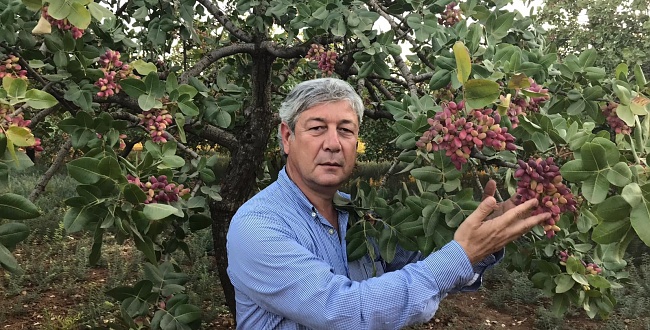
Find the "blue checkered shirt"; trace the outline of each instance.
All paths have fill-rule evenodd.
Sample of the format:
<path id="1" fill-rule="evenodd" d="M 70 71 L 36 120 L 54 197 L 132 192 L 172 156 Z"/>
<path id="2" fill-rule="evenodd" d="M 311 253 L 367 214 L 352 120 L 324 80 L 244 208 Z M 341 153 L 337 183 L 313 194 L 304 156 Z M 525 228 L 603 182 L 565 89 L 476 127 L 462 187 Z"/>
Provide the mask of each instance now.
<path id="1" fill-rule="evenodd" d="M 394 261 L 389 264 L 380 259 L 371 261 L 368 256 L 348 264 L 345 238 L 348 221 L 348 212 L 338 210 L 340 235 L 315 208 L 282 169 L 278 180 L 246 202 L 233 217 L 227 236 L 228 274 L 235 288 L 238 329 L 254 330 L 275 329 L 325 329 L 329 330 L 398 329 L 408 325 L 425 322 L 433 317 L 441 300 L 450 292 L 478 288 L 482 272 L 501 257 L 493 255 L 473 268 L 461 246 L 453 241 L 425 258 L 418 253 L 398 249 Z"/>

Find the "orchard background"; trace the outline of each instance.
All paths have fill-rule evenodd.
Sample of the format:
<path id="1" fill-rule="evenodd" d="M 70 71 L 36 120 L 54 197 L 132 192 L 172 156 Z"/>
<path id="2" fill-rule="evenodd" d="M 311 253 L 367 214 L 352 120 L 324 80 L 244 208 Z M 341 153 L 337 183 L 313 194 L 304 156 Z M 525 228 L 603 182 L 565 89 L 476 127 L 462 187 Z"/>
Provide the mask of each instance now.
<path id="1" fill-rule="evenodd" d="M 360 161 L 384 162 L 374 177 L 362 171 L 369 163 L 359 163 L 357 177 L 347 188 L 354 198 L 336 202 L 356 215 L 346 241 L 350 260 L 366 253 L 368 240 L 378 240 L 384 259 L 391 260 L 397 245 L 429 254 L 452 239 L 454 230 L 477 205 L 483 184 L 491 177 L 500 183 L 498 198 L 540 199 L 540 211 L 552 211 L 555 218 L 510 246 L 501 270 L 512 275 L 508 288 L 520 282 L 534 287 L 548 313 L 539 320 L 577 315 L 623 328 L 648 327 L 648 270 L 640 253 L 650 244 L 650 185 L 647 165 L 650 131 L 648 87 L 648 1 L 547 1 L 535 14 L 514 12 L 507 1 L 283 1 L 174 1 L 8 0 L 0 2 L 0 77 L 0 260 L 3 292 L 7 302 L 38 292 L 56 292 L 56 279 L 76 282 L 77 296 L 93 295 L 92 308 L 63 316 L 47 309 L 41 316 L 56 328 L 86 326 L 119 328 L 190 329 L 205 327 L 215 310 L 235 312 L 234 293 L 226 273 L 225 237 L 230 219 L 241 204 L 274 179 L 282 165 L 275 139 L 278 103 L 298 81 L 331 75 L 351 82 L 367 105 L 361 135 L 366 147 Z M 201 296 L 220 283 L 224 300 Z M 46 264 L 29 264 L 40 257 L 48 258 Z M 68 253 L 72 264 L 59 262 Z M 35 306 L 23 303 L 24 312 Z M 89 284 L 106 283 L 101 289 Z"/>

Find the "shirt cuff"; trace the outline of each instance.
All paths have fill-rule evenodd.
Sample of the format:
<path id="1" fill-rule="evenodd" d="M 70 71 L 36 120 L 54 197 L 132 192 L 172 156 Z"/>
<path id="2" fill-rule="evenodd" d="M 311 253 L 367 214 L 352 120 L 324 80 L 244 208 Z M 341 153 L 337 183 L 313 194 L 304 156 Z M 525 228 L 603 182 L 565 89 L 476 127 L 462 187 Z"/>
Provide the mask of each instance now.
<path id="1" fill-rule="evenodd" d="M 428 267 L 433 274 L 433 278 L 437 283 L 439 291 L 445 293 L 449 292 L 453 289 L 463 285 L 472 279 L 474 274 L 472 266 L 463 248 L 455 241 L 451 241 L 439 250 L 426 257 L 423 261 Z"/>
<path id="2" fill-rule="evenodd" d="M 482 280 L 482 276 L 485 271 L 496 264 L 502 260 L 505 254 L 505 248 L 500 250 L 482 260 L 473 266 L 473 270 L 474 274 L 472 278 L 465 284 L 461 291 L 475 291 L 481 286 Z"/>

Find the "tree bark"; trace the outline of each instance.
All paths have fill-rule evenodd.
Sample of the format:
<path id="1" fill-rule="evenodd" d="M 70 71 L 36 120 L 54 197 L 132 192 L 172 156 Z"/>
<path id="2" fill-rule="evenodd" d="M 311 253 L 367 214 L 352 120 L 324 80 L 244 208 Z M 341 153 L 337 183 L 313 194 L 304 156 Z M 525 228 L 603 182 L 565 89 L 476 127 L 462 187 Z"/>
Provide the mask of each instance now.
<path id="1" fill-rule="evenodd" d="M 226 271 L 228 264 L 226 246 L 226 236 L 230 222 L 237 209 L 252 196 L 256 183 L 256 174 L 263 161 L 266 148 L 273 126 L 273 110 L 271 106 L 271 67 L 275 59 L 270 53 L 259 51 L 253 54 L 252 81 L 252 98 L 250 106 L 245 110 L 248 124 L 237 137 L 238 142 L 238 148 L 231 148 L 231 159 L 222 181 L 221 188 L 222 202 L 211 201 L 210 206 L 212 221 L 212 234 L 218 274 L 228 307 L 234 317 L 236 311 L 234 289 Z"/>

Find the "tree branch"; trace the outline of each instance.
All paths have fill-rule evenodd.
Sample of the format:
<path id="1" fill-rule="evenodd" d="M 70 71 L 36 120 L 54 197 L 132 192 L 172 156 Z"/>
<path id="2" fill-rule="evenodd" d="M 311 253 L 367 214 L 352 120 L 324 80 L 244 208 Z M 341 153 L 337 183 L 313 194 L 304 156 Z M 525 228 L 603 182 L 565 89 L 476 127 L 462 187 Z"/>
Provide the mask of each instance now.
<path id="1" fill-rule="evenodd" d="M 69 137 L 66 142 L 62 146 L 59 150 L 52 164 L 39 180 L 38 182 L 28 197 L 30 201 L 34 202 L 43 191 L 53 176 L 62 164 L 67 156 L 72 145 L 72 141 Z"/>
<path id="2" fill-rule="evenodd" d="M 190 77 L 198 76 L 198 75 L 215 62 L 224 57 L 240 53 L 253 53 L 255 50 L 255 44 L 235 44 L 225 47 L 217 48 L 206 54 L 193 66 L 182 74 L 180 78 L 180 83 L 184 84 L 188 82 Z"/>
<path id="3" fill-rule="evenodd" d="M 232 35 L 245 42 L 253 42 L 253 37 L 249 34 L 233 24 L 233 22 L 214 4 L 209 0 L 198 0 L 197 2 L 204 6 L 225 29 L 229 31 Z"/>
<path id="4" fill-rule="evenodd" d="M 102 104 L 109 104 L 114 103 L 131 110 L 139 114 L 142 110 L 139 105 L 136 99 L 132 98 L 125 93 L 119 93 L 116 95 L 114 95 L 107 98 L 95 96 L 93 96 L 93 101 Z"/>
<path id="5" fill-rule="evenodd" d="M 484 164 L 491 165 L 495 165 L 500 167 L 517 168 L 517 164 L 512 163 L 504 161 L 500 159 L 496 159 L 496 158 L 491 159 L 486 156 L 474 148 L 473 148 L 470 153 L 470 157 L 475 158 L 482 161 Z"/>

